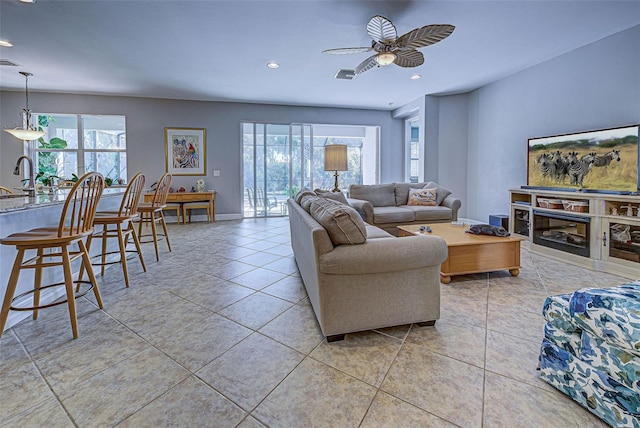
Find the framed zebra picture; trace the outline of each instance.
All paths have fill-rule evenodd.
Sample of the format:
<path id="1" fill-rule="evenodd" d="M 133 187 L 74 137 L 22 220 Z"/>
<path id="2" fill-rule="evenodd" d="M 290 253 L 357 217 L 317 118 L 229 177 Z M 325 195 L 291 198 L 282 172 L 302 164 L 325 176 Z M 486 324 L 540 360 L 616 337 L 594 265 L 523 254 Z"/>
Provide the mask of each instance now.
<path id="1" fill-rule="evenodd" d="M 534 187 L 571 188 L 587 191 L 640 192 L 640 175 L 639 171 L 640 155 L 638 144 L 640 125 L 622 127 L 545 137 L 533 138 L 528 139 L 528 164 L 527 185 Z"/>
<path id="2" fill-rule="evenodd" d="M 166 127 L 165 132 L 166 171 L 174 175 L 201 176 L 206 175 L 206 128 L 172 128 Z"/>

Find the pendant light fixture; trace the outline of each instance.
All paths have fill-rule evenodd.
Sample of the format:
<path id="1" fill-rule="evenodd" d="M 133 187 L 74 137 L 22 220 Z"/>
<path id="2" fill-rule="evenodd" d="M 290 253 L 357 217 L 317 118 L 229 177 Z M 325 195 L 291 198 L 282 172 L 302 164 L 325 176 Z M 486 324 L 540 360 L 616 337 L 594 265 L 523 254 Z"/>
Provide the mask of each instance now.
<path id="1" fill-rule="evenodd" d="M 31 111 L 29 110 L 28 99 L 28 77 L 32 75 L 32 73 L 22 71 L 18 72 L 24 76 L 25 76 L 26 100 L 26 106 L 23 110 L 26 117 L 26 125 L 23 125 L 23 127 L 18 127 L 11 129 L 4 130 L 17 138 L 24 141 L 29 141 L 37 139 L 45 135 L 45 132 L 37 130 L 31 126 Z"/>

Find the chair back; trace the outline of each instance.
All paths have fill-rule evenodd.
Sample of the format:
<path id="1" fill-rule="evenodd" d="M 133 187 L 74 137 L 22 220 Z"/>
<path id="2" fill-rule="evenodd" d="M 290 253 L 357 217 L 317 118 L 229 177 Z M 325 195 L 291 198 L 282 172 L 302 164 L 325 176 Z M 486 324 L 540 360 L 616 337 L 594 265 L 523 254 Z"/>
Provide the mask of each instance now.
<path id="1" fill-rule="evenodd" d="M 79 178 L 71 189 L 66 199 L 64 204 L 58 229 L 58 237 L 80 235 L 90 233 L 93 229 L 94 218 L 98 203 L 102 194 L 104 187 L 104 179 L 101 173 L 94 172 L 90 172 Z"/>
<path id="2" fill-rule="evenodd" d="M 145 182 L 145 176 L 141 173 L 137 173 L 132 179 L 126 189 L 119 210 L 119 217 L 136 215 L 138 206 Z"/>
<path id="3" fill-rule="evenodd" d="M 1 186 L 0 187 L 0 195 L 5 194 L 11 194 L 14 192 L 8 188 Z"/>
<path id="4" fill-rule="evenodd" d="M 170 173 L 165 173 L 160 179 L 156 188 L 152 205 L 155 207 L 165 206 L 170 187 L 172 176 Z"/>

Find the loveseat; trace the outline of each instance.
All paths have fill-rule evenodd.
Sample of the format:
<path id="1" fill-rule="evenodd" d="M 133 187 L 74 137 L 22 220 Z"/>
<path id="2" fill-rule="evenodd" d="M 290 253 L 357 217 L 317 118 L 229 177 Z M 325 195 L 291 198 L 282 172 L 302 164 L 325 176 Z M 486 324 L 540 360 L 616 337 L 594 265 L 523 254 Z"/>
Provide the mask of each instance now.
<path id="1" fill-rule="evenodd" d="M 347 333 L 413 323 L 433 325 L 440 315 L 440 265 L 447 257 L 447 246 L 442 238 L 431 236 L 420 236 L 405 238 L 396 238 L 377 227 L 365 224 L 357 212 L 349 206 L 336 201 L 308 194 L 300 199 L 301 204 L 292 199 L 288 200 L 291 241 L 295 258 L 309 298 L 323 334 L 329 341 L 342 340 Z"/>
<path id="2" fill-rule="evenodd" d="M 573 293 L 548 297 L 545 302 L 543 312 L 546 321 L 544 338 L 541 346 L 540 363 L 540 377 L 564 393 L 612 426 L 640 428 L 640 280 L 619 286 L 600 289 L 581 289 Z"/>
<path id="3" fill-rule="evenodd" d="M 456 221 L 458 217 L 458 211 L 461 206 L 461 201 L 451 194 L 449 190 L 433 182 L 424 182 L 420 183 L 393 183 L 370 185 L 350 185 L 348 203 L 357 210 L 368 224 L 375 225 L 395 235 L 397 235 L 397 225 L 433 223 Z M 435 189 L 434 198 L 431 203 L 418 200 L 418 204 L 411 204 L 409 192 L 415 193 L 421 189 Z"/>

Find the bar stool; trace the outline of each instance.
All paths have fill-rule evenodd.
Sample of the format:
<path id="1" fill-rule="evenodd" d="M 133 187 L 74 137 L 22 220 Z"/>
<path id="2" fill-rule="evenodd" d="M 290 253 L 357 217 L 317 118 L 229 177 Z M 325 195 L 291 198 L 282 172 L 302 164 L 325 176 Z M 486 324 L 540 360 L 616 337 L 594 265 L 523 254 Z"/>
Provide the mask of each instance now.
<path id="1" fill-rule="evenodd" d="M 126 287 L 129 288 L 129 282 L 126 253 L 137 253 L 143 269 L 146 273 L 146 267 L 141 250 L 140 243 L 133 224 L 133 220 L 139 217 L 138 207 L 145 181 L 145 176 L 139 172 L 132 179 L 126 189 L 118 212 L 97 211 L 94 220 L 94 226 L 102 225 L 102 230 L 96 232 L 87 238 L 87 248 L 89 251 L 93 238 L 102 239 L 102 253 L 93 257 L 101 257 L 100 263 L 91 263 L 95 266 L 101 266 L 101 275 L 104 275 L 105 266 L 117 263 L 121 263 Z M 107 242 L 108 238 L 118 238 L 119 251 L 107 252 Z M 119 260 L 111 261 L 106 261 L 106 256 L 117 253 L 121 254 Z M 130 237 L 132 238 L 137 250 L 127 250 L 126 248 Z M 115 228 L 110 229 L 110 226 L 115 226 Z M 122 228 L 126 223 L 126 228 Z"/>
<path id="2" fill-rule="evenodd" d="M 13 191 L 8 188 L 4 187 L 5 186 L 0 186 L 0 195 L 5 194 L 13 194 Z"/>
<path id="3" fill-rule="evenodd" d="M 83 240 L 92 234 L 95 212 L 104 187 L 104 177 L 98 173 L 93 172 L 83 175 L 71 189 L 63 206 L 58 227 L 45 227 L 12 234 L 0 240 L 0 244 L 16 246 L 18 252 L 12 269 L 0 314 L 0 338 L 10 311 L 33 311 L 33 319 L 37 319 L 39 309 L 67 303 L 74 339 L 78 337 L 75 299 L 84 295 L 93 290 L 98 305 L 102 310 L 103 306 L 96 279 L 92 270 L 88 250 Z M 66 288 L 66 300 L 40 305 L 40 291 L 63 284 Z M 14 297 L 20 274 L 23 269 L 35 269 L 34 289 Z M 42 286 L 42 269 L 61 265 L 64 273 L 64 282 Z M 71 262 L 81 258 L 81 265 L 87 271 L 90 281 L 73 280 Z M 12 307 L 13 302 L 33 293 L 33 307 Z M 85 291 L 75 293 L 73 283 L 91 284 Z M 27 250 L 37 250 L 37 255 L 25 261 L 24 257 Z M 70 251 L 69 246 L 77 243 L 79 251 Z"/>
<path id="4" fill-rule="evenodd" d="M 189 214 L 189 222 L 191 222 L 191 210 L 196 209 L 207 209 L 207 220 L 212 223 L 211 206 L 209 202 L 190 202 L 188 203 L 182 203 L 182 214 L 183 220 L 186 224 L 187 212 L 188 210 Z"/>
<path id="5" fill-rule="evenodd" d="M 159 181 L 154 194 L 153 201 L 150 203 L 141 202 L 138 206 L 138 212 L 140 213 L 138 234 L 141 239 L 144 236 L 152 236 L 156 255 L 156 260 L 159 261 L 158 238 L 156 227 L 156 223 L 160 222 L 163 228 L 164 236 L 169 250 L 171 253 L 171 247 L 163 212 L 163 210 L 166 206 L 166 202 L 172 177 L 170 173 L 165 173 Z M 148 223 L 151 225 L 152 235 L 142 235 L 142 227 L 143 223 Z M 143 242 L 152 242 L 150 241 L 140 241 Z"/>

